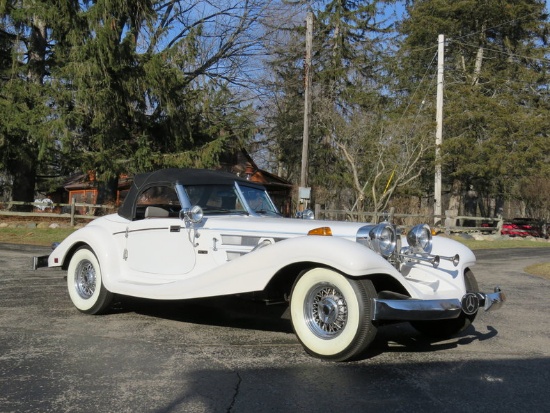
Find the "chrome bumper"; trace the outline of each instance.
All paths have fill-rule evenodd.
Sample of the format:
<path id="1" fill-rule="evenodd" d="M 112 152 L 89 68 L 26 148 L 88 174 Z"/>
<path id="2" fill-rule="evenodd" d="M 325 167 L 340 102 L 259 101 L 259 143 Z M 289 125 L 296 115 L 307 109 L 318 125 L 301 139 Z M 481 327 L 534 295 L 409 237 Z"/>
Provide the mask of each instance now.
<path id="1" fill-rule="evenodd" d="M 479 293 L 481 305 L 483 305 L 485 311 L 494 310 L 499 309 L 506 300 L 506 295 L 501 291 L 500 287 L 495 287 L 494 292 L 489 294 Z M 480 297 L 483 296 L 483 298 Z"/>
<path id="2" fill-rule="evenodd" d="M 49 255 L 46 255 L 42 256 L 34 256 L 33 259 L 32 266 L 33 270 L 37 270 L 39 268 L 48 267 L 48 261 Z"/>
<path id="3" fill-rule="evenodd" d="M 378 321 L 382 320 L 403 321 L 433 320 L 450 319 L 456 318 L 463 312 L 467 314 L 475 314 L 481 307 L 486 311 L 499 309 L 506 299 L 505 294 L 501 291 L 499 287 L 495 287 L 494 293 L 467 293 L 461 300 L 457 299 L 426 300 L 412 299 L 373 299 L 373 304 L 372 321 Z"/>

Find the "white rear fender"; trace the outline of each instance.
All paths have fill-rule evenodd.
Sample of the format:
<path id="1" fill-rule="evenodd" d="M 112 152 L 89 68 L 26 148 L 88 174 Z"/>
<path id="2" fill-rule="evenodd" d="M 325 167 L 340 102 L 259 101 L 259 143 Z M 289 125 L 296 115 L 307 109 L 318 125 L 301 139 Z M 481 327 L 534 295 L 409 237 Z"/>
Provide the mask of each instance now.
<path id="1" fill-rule="evenodd" d="M 120 274 L 120 269 L 118 264 L 121 260 L 122 249 L 116 243 L 115 238 L 105 227 L 91 225 L 82 228 L 68 236 L 53 250 L 48 259 L 48 267 L 67 267 L 71 258 L 73 253 L 81 246 L 88 246 L 95 254 L 101 266 L 103 281 L 106 288 L 112 292 L 112 278 Z M 124 235 L 120 235 L 122 240 Z"/>

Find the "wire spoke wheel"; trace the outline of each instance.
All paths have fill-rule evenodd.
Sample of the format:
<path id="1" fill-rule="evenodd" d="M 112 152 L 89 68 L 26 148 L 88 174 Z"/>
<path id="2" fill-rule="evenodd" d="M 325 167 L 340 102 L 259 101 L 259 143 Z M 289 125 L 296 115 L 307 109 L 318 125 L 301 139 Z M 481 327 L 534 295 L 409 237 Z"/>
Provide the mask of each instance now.
<path id="1" fill-rule="evenodd" d="M 292 325 L 298 339 L 308 353 L 316 357 L 328 360 L 339 361 L 349 360 L 358 356 L 365 350 L 375 337 L 376 329 L 371 320 L 371 300 L 376 297 L 376 291 L 371 281 L 348 278 L 342 274 L 327 268 L 313 268 L 300 276 L 296 281 L 292 290 L 290 302 L 290 309 Z"/>
<path id="2" fill-rule="evenodd" d="M 103 282 L 100 264 L 94 252 L 88 247 L 81 247 L 73 255 L 69 263 L 67 275 L 67 285 L 70 297 L 76 308 L 80 311 L 89 314 L 100 314 L 104 312 L 109 308 L 114 296 L 111 292 L 106 289 Z"/>
<path id="3" fill-rule="evenodd" d="M 343 295 L 335 286 L 328 284 L 320 284 L 313 287 L 308 294 L 304 307 L 304 318 L 311 331 L 317 336 L 324 339 L 328 339 L 337 336 L 346 326 L 348 316 L 347 311 L 347 304 Z"/>
<path id="4" fill-rule="evenodd" d="M 78 263 L 75 274 L 75 288 L 80 297 L 84 299 L 88 299 L 93 296 L 96 288 L 96 274 L 93 265 L 89 260 L 83 260 Z"/>

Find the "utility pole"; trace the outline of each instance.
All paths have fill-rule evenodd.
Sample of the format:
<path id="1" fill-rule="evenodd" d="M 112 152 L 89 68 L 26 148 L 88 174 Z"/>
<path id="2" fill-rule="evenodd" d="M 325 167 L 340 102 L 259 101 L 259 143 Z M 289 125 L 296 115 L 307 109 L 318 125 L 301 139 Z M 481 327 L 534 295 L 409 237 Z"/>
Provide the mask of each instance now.
<path id="1" fill-rule="evenodd" d="M 313 17 L 313 13 L 308 11 L 306 19 L 306 50 L 305 57 L 304 78 L 305 88 L 304 115 L 303 138 L 301 172 L 300 187 L 300 192 L 304 191 L 307 185 L 308 177 L 307 178 L 308 162 L 309 131 L 311 112 L 311 98 L 312 76 L 311 66 L 312 58 Z M 301 195 L 300 199 L 304 199 Z"/>
<path id="2" fill-rule="evenodd" d="M 444 80 L 444 35 L 440 34 L 438 37 L 438 57 L 437 80 L 436 118 L 436 130 L 435 153 L 435 169 L 434 192 L 434 224 L 436 225 L 441 224 L 442 206 L 441 194 L 442 176 L 441 153 L 441 147 L 443 140 L 443 102 Z"/>

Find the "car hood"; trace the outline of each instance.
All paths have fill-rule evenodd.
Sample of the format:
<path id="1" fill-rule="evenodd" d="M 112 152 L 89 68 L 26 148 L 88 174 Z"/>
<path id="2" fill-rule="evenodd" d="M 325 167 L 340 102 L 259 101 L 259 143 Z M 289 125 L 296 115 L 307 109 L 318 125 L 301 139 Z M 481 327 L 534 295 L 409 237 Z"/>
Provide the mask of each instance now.
<path id="1" fill-rule="evenodd" d="M 309 231 L 317 228 L 326 227 L 330 228 L 333 236 L 344 237 L 354 240 L 359 228 L 369 224 L 363 223 L 316 220 L 305 220 L 286 218 L 276 218 L 245 216 L 226 216 L 222 217 L 208 216 L 199 224 L 195 226 L 198 228 L 228 232 L 253 232 L 265 237 L 287 238 L 307 235 Z"/>

